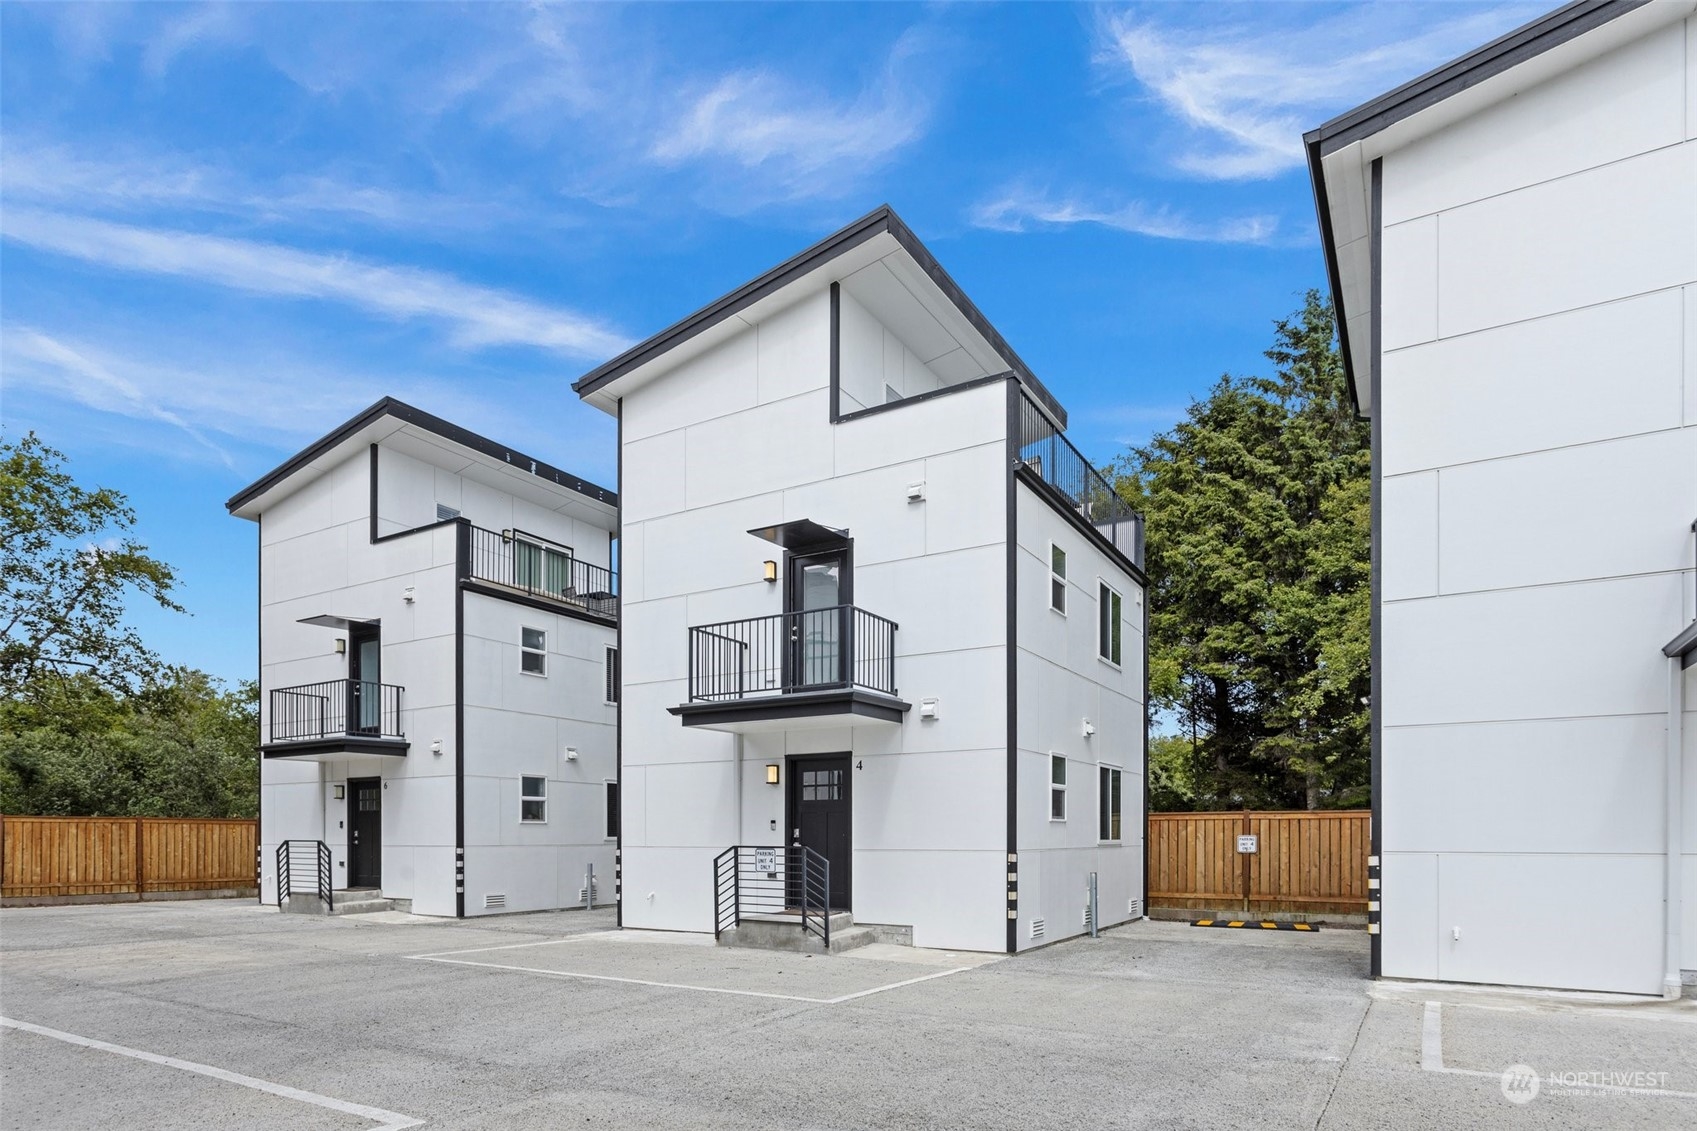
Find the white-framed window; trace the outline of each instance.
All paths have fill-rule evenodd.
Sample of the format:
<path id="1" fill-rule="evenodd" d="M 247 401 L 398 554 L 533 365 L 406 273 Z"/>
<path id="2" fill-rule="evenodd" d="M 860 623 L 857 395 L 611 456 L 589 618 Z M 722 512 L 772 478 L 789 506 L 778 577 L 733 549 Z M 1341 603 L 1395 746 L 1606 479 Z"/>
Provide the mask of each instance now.
<path id="1" fill-rule="evenodd" d="M 520 809 L 520 818 L 522 823 L 547 823 L 547 780 L 545 776 L 521 776 Z"/>
<path id="2" fill-rule="evenodd" d="M 619 648 L 608 645 L 605 649 L 604 666 L 604 702 L 611 705 L 619 703 L 620 683 Z"/>
<path id="3" fill-rule="evenodd" d="M 1098 623 L 1098 652 L 1102 659 L 1116 666 L 1120 666 L 1122 659 L 1122 634 L 1123 602 L 1122 595 L 1105 582 L 1099 580 Z"/>
<path id="4" fill-rule="evenodd" d="M 1067 551 L 1055 544 L 1050 542 L 1050 609 L 1064 615 L 1067 611 Z"/>
<path id="5" fill-rule="evenodd" d="M 620 834 L 619 783 L 608 779 L 605 783 L 605 840 L 616 840 Z"/>
<path id="6" fill-rule="evenodd" d="M 1104 765 L 1099 767 L 1099 841 L 1120 843 L 1122 837 L 1122 769 Z"/>
<path id="7" fill-rule="evenodd" d="M 1067 817 L 1067 758 L 1060 754 L 1051 754 L 1050 821 L 1065 821 Z"/>
<path id="8" fill-rule="evenodd" d="M 528 627 L 521 627 L 521 673 L 543 676 L 547 675 L 547 634 L 545 630 Z"/>

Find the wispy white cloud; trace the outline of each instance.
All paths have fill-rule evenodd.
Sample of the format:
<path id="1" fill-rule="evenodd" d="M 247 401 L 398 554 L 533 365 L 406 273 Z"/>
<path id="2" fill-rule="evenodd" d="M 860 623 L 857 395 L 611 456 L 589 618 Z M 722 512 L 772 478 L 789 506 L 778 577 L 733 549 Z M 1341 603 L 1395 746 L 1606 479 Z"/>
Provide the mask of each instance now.
<path id="1" fill-rule="evenodd" d="M 747 202 L 749 188 L 762 197 L 836 197 L 858 190 L 865 178 L 923 137 L 931 112 L 931 93 L 912 75 L 930 48 L 928 34 L 913 28 L 896 41 L 878 74 L 852 95 L 843 96 L 801 83 L 767 69 L 738 70 L 717 78 L 687 101 L 668 127 L 657 136 L 647 155 L 661 165 L 675 167 L 691 162 L 747 175 L 732 179 Z"/>
<path id="2" fill-rule="evenodd" d="M 395 321 L 426 320 L 447 327 L 451 342 L 466 349 L 500 346 L 529 346 L 578 359 L 598 360 L 627 348 L 630 340 L 597 319 L 565 308 L 549 306 L 497 289 L 469 283 L 443 273 L 300 250 L 280 245 L 189 232 L 124 225 L 51 211 L 9 208 L 0 219 L 0 233 L 6 240 L 112 269 L 183 278 L 271 296 L 334 301 Z"/>
<path id="3" fill-rule="evenodd" d="M 1272 215 L 1254 215 L 1212 220 L 1197 220 L 1165 205 L 1153 205 L 1135 200 L 1104 204 L 1015 186 L 983 201 L 969 211 L 969 221 L 978 227 L 1007 232 L 1024 232 L 1033 228 L 1091 224 L 1159 239 L 1221 243 L 1266 243 L 1273 239 L 1278 229 L 1278 218 Z"/>
<path id="4" fill-rule="evenodd" d="M 1100 20 L 1099 55 L 1105 66 L 1135 78 L 1187 133 L 1170 160 L 1179 171 L 1205 179 L 1234 180 L 1266 178 L 1302 164 L 1301 133 L 1351 105 L 1406 80 L 1529 19 L 1545 5 L 1507 4 L 1487 9 L 1381 3 L 1294 24 L 1270 21 L 1303 8 L 1287 4 L 1253 8 L 1251 20 L 1234 19 L 1229 30 L 1174 27 L 1133 12 L 1111 13 Z"/>
<path id="5" fill-rule="evenodd" d="M 0 371 L 9 385 L 47 388 L 95 410 L 163 424 L 188 437 L 226 466 L 235 467 L 229 451 L 208 437 L 205 432 L 169 406 L 169 398 L 160 399 L 161 388 L 146 389 L 80 349 L 27 326 L 10 325 L 0 331 Z"/>

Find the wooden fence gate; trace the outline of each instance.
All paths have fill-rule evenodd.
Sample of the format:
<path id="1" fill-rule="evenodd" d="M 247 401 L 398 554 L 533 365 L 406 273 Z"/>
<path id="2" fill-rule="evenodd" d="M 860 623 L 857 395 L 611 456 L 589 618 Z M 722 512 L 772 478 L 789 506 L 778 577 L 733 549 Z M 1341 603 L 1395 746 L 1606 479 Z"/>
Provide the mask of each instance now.
<path id="1" fill-rule="evenodd" d="M 1332 811 L 1157 813 L 1149 814 L 1149 905 L 1169 908 L 1366 914 L 1368 902 L 1367 868 L 1370 840 L 1370 812 L 1363 810 Z M 1255 853 L 1239 853 L 1238 838 L 1247 835 L 1256 837 Z"/>
<path id="2" fill-rule="evenodd" d="M 20 901 L 74 897 L 144 898 L 146 894 L 255 888 L 257 821 L 246 819 L 103 818 L 0 816 L 0 898 Z"/>

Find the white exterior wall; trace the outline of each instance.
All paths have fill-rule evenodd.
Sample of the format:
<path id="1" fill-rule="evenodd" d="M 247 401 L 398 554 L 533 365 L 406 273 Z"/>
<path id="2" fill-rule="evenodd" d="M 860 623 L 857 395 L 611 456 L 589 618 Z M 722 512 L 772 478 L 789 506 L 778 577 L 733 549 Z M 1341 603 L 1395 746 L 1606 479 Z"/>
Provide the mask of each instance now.
<path id="1" fill-rule="evenodd" d="M 614 841 L 605 834 L 605 786 L 616 778 L 615 707 L 605 702 L 605 649 L 616 644 L 614 628 L 468 592 L 465 609 L 465 781 L 466 915 L 487 914 L 486 895 L 504 894 L 504 911 L 523 911 L 582 905 L 586 870 L 593 865 L 598 904 L 614 901 Z M 547 778 L 547 822 L 521 822 L 520 776 L 535 775 Z M 521 671 L 521 629 L 527 627 L 545 631 L 548 650 L 545 675 Z M 577 750 L 577 759 L 567 761 L 566 748 Z"/>
<path id="2" fill-rule="evenodd" d="M 261 729 L 268 735 L 270 690 L 349 676 L 347 659 L 332 650 L 346 630 L 299 624 L 302 617 L 327 615 L 381 620 L 381 682 L 402 686 L 401 724 L 410 744 L 406 756 L 348 755 L 317 762 L 265 757 L 261 772 L 262 899 L 276 900 L 275 849 L 282 839 L 323 839 L 331 849 L 336 887 L 347 886 L 347 803 L 332 794 L 351 777 L 382 777 L 382 891 L 386 897 L 410 899 L 415 914 L 455 915 L 455 526 L 446 525 L 373 544 L 370 539 L 370 455 L 362 448 L 335 468 L 277 501 L 261 516 Z M 602 645 L 614 642 L 614 629 L 468 592 L 466 603 L 467 914 L 481 913 L 483 892 L 507 892 L 509 910 L 577 905 L 585 863 L 594 862 L 603 903 L 612 897 L 612 850 L 604 829 L 604 781 L 616 777 L 612 707 L 603 704 Z M 404 434 L 382 444 L 378 481 L 378 529 L 382 536 L 436 522 L 436 503 L 456 507 L 474 524 L 496 530 L 516 527 L 570 546 L 581 560 L 605 566 L 611 557 L 607 529 L 552 511 L 418 458 L 429 454 L 461 467 L 469 460 Z M 549 632 L 550 675 L 525 691 L 515 692 L 519 621 Z M 548 825 L 517 827 L 518 774 L 537 772 L 550 776 Z M 579 761 L 567 765 L 561 753 L 568 744 L 580 749 Z M 510 803 L 512 821 L 496 810 Z"/>
<path id="3" fill-rule="evenodd" d="M 1656 32 L 1386 156 L 1383 169 L 1382 386 L 1375 414 L 1382 441 L 1382 703 L 1383 972 L 1386 976 L 1658 993 L 1663 969 L 1664 763 L 1669 674 L 1659 648 L 1694 618 L 1691 520 L 1697 516 L 1697 25 L 1690 20 Z M 1697 969 L 1697 714 L 1685 717 L 1684 968 Z"/>
<path id="4" fill-rule="evenodd" d="M 764 784 L 764 765 L 791 753 L 852 752 L 853 910 L 857 922 L 910 925 L 916 945 L 1000 951 L 1005 946 L 1006 758 L 1006 388 L 998 382 L 836 426 L 829 422 L 829 299 L 822 291 L 776 313 L 625 397 L 622 402 L 623 830 L 623 923 L 631 927 L 704 931 L 713 928 L 711 859 L 731 844 L 783 844 L 784 788 Z M 903 723 L 734 735 L 684 726 L 666 710 L 687 700 L 687 642 L 689 626 L 782 611 L 782 587 L 762 581 L 761 562 L 784 555 L 746 530 L 802 517 L 851 531 L 855 604 L 896 621 L 897 691 L 909 702 L 938 697 L 941 718 L 922 724 L 916 706 Z M 926 500 L 909 503 L 907 485 L 925 481 Z"/>
<path id="5" fill-rule="evenodd" d="M 1022 483 L 1017 496 L 1019 814 L 1018 819 L 1020 906 L 1018 945 L 1023 948 L 1083 932 L 1089 872 L 1098 872 L 1098 907 L 1102 927 L 1132 919 L 1130 900 L 1143 915 L 1145 804 L 1143 592 L 1139 584 Z M 1099 579 L 1122 594 L 1122 663 L 1117 667 L 1098 657 Z M 1099 766 L 1122 769 L 1122 837 L 1116 844 L 1098 841 Z M 1063 754 L 1068 760 L 1067 818 L 1053 821 L 1050 808 L 1051 754 Z M 1050 607 L 1050 543 L 1067 552 L 1067 614 Z M 1032 939 L 1032 919 L 1044 919 L 1043 939 Z M 1094 736 L 1084 736 L 1084 719 L 1094 724 Z"/>
<path id="6" fill-rule="evenodd" d="M 943 380 L 891 330 L 883 325 L 845 289 L 840 298 L 840 381 L 841 411 L 845 413 L 885 403 L 890 388 L 903 398 L 942 388 Z"/>

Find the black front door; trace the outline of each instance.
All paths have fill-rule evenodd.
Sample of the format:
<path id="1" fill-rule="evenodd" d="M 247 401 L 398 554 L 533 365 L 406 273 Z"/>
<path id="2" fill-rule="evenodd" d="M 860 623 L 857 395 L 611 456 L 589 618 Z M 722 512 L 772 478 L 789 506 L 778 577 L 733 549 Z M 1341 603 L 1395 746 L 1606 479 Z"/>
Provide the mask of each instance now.
<path id="1" fill-rule="evenodd" d="M 829 905 L 834 910 L 850 910 L 852 845 L 851 832 L 851 772 L 849 755 L 832 755 L 821 757 L 792 758 L 789 767 L 789 805 L 791 841 L 810 848 L 829 862 Z"/>
<path id="2" fill-rule="evenodd" d="M 348 888 L 381 888 L 381 802 L 382 784 L 380 778 L 352 779 L 348 782 Z"/>
<path id="3" fill-rule="evenodd" d="M 845 630 L 847 606 L 852 602 L 850 569 L 846 549 L 791 557 L 786 609 L 789 614 L 789 657 L 787 686 L 801 689 L 837 685 L 846 681 Z"/>
<path id="4" fill-rule="evenodd" d="M 350 696 L 346 734 L 381 734 L 381 655 L 380 632 L 378 625 L 352 625 L 350 629 L 350 656 L 349 660 Z"/>

